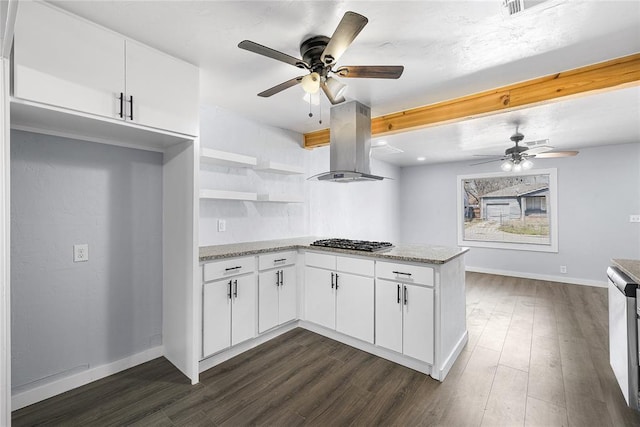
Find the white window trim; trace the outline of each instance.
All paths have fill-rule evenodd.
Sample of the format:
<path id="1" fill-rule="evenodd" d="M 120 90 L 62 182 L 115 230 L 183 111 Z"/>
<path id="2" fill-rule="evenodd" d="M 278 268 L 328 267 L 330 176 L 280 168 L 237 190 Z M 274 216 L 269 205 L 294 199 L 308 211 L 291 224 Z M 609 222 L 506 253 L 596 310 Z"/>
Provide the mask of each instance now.
<path id="1" fill-rule="evenodd" d="M 457 176 L 457 238 L 459 246 L 519 250 L 541 252 L 558 252 L 558 201 L 557 168 L 550 168 L 548 169 L 538 169 L 515 173 L 511 172 L 482 173 Z M 482 178 L 523 176 L 530 176 L 533 175 L 549 175 L 549 196 L 547 208 L 550 225 L 550 244 L 534 244 L 502 242 L 488 242 L 473 240 L 464 240 L 464 233 L 463 196 L 462 189 L 463 181 L 471 179 Z"/>

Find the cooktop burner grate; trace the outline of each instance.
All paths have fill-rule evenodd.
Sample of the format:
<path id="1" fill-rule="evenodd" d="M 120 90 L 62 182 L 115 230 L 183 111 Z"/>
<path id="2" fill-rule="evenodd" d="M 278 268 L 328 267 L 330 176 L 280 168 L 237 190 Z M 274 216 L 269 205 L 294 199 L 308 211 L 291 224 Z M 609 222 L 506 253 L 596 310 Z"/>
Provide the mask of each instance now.
<path id="1" fill-rule="evenodd" d="M 394 246 L 389 242 L 364 241 L 360 240 L 340 239 L 324 239 L 322 240 L 318 240 L 312 243 L 311 246 L 316 246 L 332 248 L 354 250 L 372 252 L 388 249 Z"/>

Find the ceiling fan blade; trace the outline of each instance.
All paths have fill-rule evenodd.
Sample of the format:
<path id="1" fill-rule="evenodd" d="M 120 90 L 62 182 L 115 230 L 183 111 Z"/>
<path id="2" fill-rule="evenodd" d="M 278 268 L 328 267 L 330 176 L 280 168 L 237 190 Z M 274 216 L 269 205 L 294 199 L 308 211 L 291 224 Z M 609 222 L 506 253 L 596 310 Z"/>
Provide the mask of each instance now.
<path id="1" fill-rule="evenodd" d="M 262 92 L 257 95 L 263 97 L 269 97 L 291 87 L 299 84 L 303 77 L 304 76 L 299 76 L 284 82 Z"/>
<path id="2" fill-rule="evenodd" d="M 535 155 L 536 158 L 553 158 L 568 157 L 575 156 L 580 152 L 578 151 L 549 151 L 551 152 L 546 152 Z"/>
<path id="3" fill-rule="evenodd" d="M 404 66 L 341 66 L 334 72 L 342 77 L 349 78 L 374 78 L 397 79 L 401 76 L 404 70 Z"/>
<path id="4" fill-rule="evenodd" d="M 302 60 L 270 48 L 248 40 L 244 40 L 238 44 L 239 48 L 271 58 L 300 68 L 304 68 L 309 69 L 309 66 Z"/>
<path id="5" fill-rule="evenodd" d="M 336 99 L 334 97 L 327 85 L 325 81 L 323 81 L 321 85 L 321 87 L 323 91 L 333 106 L 334 105 L 341 103 L 345 101 L 345 98 L 341 96 L 340 98 Z"/>
<path id="6" fill-rule="evenodd" d="M 540 145 L 542 146 L 539 146 L 533 147 L 524 152 L 529 155 L 538 155 L 542 153 L 550 151 L 554 149 L 554 147 L 546 145 L 546 146 Z"/>
<path id="7" fill-rule="evenodd" d="M 327 65 L 334 64 L 349 46 L 368 22 L 367 18 L 354 12 L 348 11 L 344 15 L 330 39 L 321 56 L 321 61 Z"/>
<path id="8" fill-rule="evenodd" d="M 483 164 L 500 161 L 505 160 L 503 157 L 499 157 L 501 158 L 496 158 L 489 160 L 484 161 L 471 164 L 468 166 L 473 166 Z"/>

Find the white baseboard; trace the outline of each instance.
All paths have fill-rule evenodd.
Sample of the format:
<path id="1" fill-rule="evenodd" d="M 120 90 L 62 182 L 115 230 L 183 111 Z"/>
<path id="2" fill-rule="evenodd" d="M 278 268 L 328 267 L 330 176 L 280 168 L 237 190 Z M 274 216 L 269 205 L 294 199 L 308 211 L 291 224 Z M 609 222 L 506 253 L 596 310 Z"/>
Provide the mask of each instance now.
<path id="1" fill-rule="evenodd" d="M 160 357 L 164 355 L 164 350 L 163 346 L 158 346 L 130 356 L 105 365 L 98 366 L 87 370 L 20 393 L 16 394 L 12 396 L 12 411 L 22 408 L 84 385 Z"/>
<path id="2" fill-rule="evenodd" d="M 432 365 L 387 349 L 349 336 L 336 331 L 301 319 L 298 325 L 303 328 L 347 345 L 412 369 L 433 377 L 432 373 L 433 369 Z M 442 380 L 434 377 L 435 379 Z"/>
<path id="3" fill-rule="evenodd" d="M 221 363 L 262 344 L 297 327 L 299 322 L 297 320 L 285 324 L 267 332 L 253 339 L 241 343 L 228 349 L 207 357 L 199 362 L 199 372 L 201 373 L 216 366 Z"/>
<path id="4" fill-rule="evenodd" d="M 607 284 L 605 280 L 599 281 L 561 276 L 556 276 L 531 273 L 527 273 L 496 269 L 492 269 L 480 267 L 466 266 L 466 271 L 506 276 L 548 281 L 556 282 L 586 286 L 603 287 L 607 288 Z"/>

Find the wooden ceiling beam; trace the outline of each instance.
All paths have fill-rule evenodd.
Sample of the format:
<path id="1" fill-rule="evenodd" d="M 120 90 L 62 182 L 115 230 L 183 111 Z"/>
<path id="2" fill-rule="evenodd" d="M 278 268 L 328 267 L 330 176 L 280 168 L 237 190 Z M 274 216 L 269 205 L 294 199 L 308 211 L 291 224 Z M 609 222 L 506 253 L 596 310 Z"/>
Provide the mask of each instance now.
<path id="1" fill-rule="evenodd" d="M 377 136 L 409 131 L 421 128 L 479 117 L 557 101 L 567 97 L 587 95 L 604 91 L 640 85 L 640 53 L 627 56 L 559 73 L 522 82 L 471 95 L 373 118 L 371 126 L 372 136 Z M 330 138 L 329 128 L 304 134 L 304 148 L 313 148 L 329 144 Z"/>

